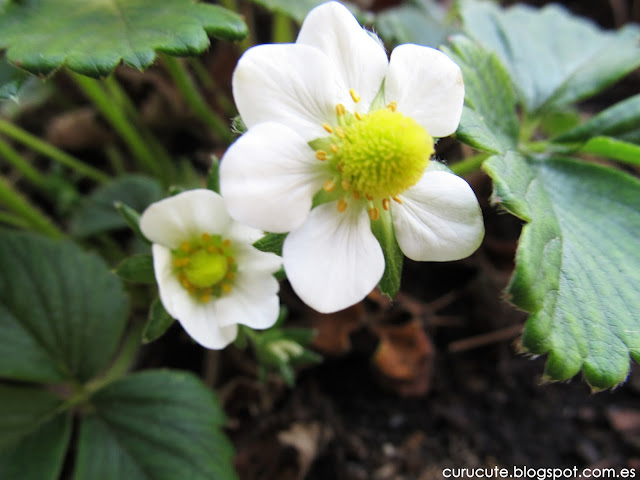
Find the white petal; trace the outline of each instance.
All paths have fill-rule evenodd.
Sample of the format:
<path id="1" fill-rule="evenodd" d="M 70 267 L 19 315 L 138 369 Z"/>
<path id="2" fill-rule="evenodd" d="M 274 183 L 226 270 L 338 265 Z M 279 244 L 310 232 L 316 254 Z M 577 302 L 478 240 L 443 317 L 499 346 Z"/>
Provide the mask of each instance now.
<path id="1" fill-rule="evenodd" d="M 158 283 L 160 299 L 164 307 L 170 315 L 178 320 L 189 335 L 198 343 L 206 348 L 215 349 L 223 348 L 233 341 L 237 334 L 237 324 L 222 325 L 220 321 L 220 315 L 217 311 L 215 301 L 204 303 L 196 301 L 180 284 L 173 271 L 171 254 L 170 250 L 155 243 L 152 248 L 154 263 L 155 276 Z"/>
<path id="2" fill-rule="evenodd" d="M 252 128 L 235 142 L 226 152 L 221 163 L 220 172 L 221 191 L 230 214 L 238 221 L 259 229 L 272 232 L 287 232 L 299 226 L 308 215 L 314 194 L 322 188 L 325 164 L 315 158 L 313 151 L 303 139 L 290 129 L 280 124 L 270 122 L 257 125 Z"/>
<path id="3" fill-rule="evenodd" d="M 143 213 L 140 220 L 140 228 L 142 232 L 151 242 L 163 245 L 172 249 L 177 248 L 181 242 L 190 240 L 199 236 L 203 233 L 224 234 L 230 226 L 232 222 L 222 197 L 213 191 L 202 189 L 197 189 L 181 193 L 154 203 L 147 208 Z"/>
<path id="4" fill-rule="evenodd" d="M 250 48 L 240 59 L 233 75 L 233 92 L 236 105 L 244 122 L 250 129 L 259 123 L 273 121 L 289 126 L 307 141 L 328 135 L 321 125 L 325 123 L 336 124 L 335 108 L 337 103 L 344 102 L 349 96 L 348 92 L 340 92 L 334 67 L 329 58 L 317 49 L 306 45 L 288 44 L 267 44 Z"/>
<path id="5" fill-rule="evenodd" d="M 283 260 L 286 273 L 294 290 L 303 301 L 319 312 L 326 313 L 337 311 L 348 307 L 362 300 L 378 283 L 384 271 L 384 259 L 381 247 L 371 231 L 367 211 L 350 206 L 344 213 L 338 212 L 336 201 L 318 206 L 312 210 L 306 222 L 298 229 L 291 232 L 286 238 L 283 248 Z"/>
<path id="6" fill-rule="evenodd" d="M 377 40 L 369 33 L 361 27 L 356 19 L 346 7 L 336 2 L 328 2 L 317 7 L 310 11 L 303 23 L 296 43 L 313 46 L 321 50 L 334 62 L 336 71 L 341 76 L 344 91 L 354 90 L 361 98 L 358 110 L 364 112 L 368 111 L 369 105 L 379 90 L 387 70 L 388 58 L 381 41 Z M 354 103 L 351 99 L 346 105 L 350 111 L 354 109 Z"/>
<path id="7" fill-rule="evenodd" d="M 392 52 L 385 84 L 385 99 L 387 103 L 395 101 L 400 112 L 413 118 L 434 137 L 443 137 L 453 134 L 457 129 L 461 116 L 464 99 L 464 86 L 461 71 L 457 64 L 443 53 L 433 48 L 408 44 L 397 46 Z"/>
<path id="8" fill-rule="evenodd" d="M 260 251 L 252 246 L 244 246 L 236 250 L 235 257 L 236 263 L 240 271 L 253 272 L 255 273 L 260 272 L 270 274 L 277 272 L 282 267 L 282 258 L 274 253 Z"/>
<path id="9" fill-rule="evenodd" d="M 447 261 L 460 259 L 469 256 L 479 247 L 484 235 L 484 227 L 482 214 L 474 192 L 465 180 L 453 174 L 442 171 L 426 172 L 418 183 L 400 196 L 402 204 L 392 203 L 393 222 L 398 243 L 404 254 L 411 259 L 419 261 Z"/>
<path id="10" fill-rule="evenodd" d="M 222 325 L 241 324 L 256 329 L 265 329 L 274 325 L 278 318 L 280 306 L 277 294 L 279 287 L 278 281 L 270 274 L 243 273 L 239 272 L 230 293 L 216 301 L 216 307 Z"/>

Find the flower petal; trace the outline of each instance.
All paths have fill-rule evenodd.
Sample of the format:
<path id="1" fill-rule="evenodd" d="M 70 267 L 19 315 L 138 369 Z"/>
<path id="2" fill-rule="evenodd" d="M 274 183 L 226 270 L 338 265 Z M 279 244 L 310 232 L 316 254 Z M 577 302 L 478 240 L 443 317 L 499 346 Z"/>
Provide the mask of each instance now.
<path id="1" fill-rule="evenodd" d="M 275 274 L 281 267 L 282 265 L 282 258 L 274 253 L 267 252 L 263 252 L 250 245 L 246 245 L 236 249 L 235 258 L 239 271 L 244 272 Z"/>
<path id="2" fill-rule="evenodd" d="M 385 98 L 387 102 L 395 101 L 400 112 L 413 118 L 427 130 L 433 137 L 443 137 L 453 134 L 457 129 L 461 116 L 464 99 L 464 86 L 461 71 L 457 64 L 443 53 L 433 48 L 408 44 L 395 47 L 391 55 L 388 72 L 385 82 Z"/>
<path id="3" fill-rule="evenodd" d="M 173 271 L 171 250 L 155 243 L 152 248 L 155 274 L 158 285 L 161 302 L 168 313 L 179 321 L 187 333 L 199 344 L 209 349 L 221 349 L 225 347 L 235 339 L 237 334 L 237 325 L 233 324 L 225 325 L 221 324 L 215 301 L 204 303 L 197 302 L 180 284 Z"/>
<path id="4" fill-rule="evenodd" d="M 348 92 L 340 92 L 334 67 L 329 58 L 317 49 L 306 45 L 288 44 L 267 44 L 250 48 L 240 59 L 233 75 L 233 94 L 236 105 L 245 124 L 250 129 L 259 123 L 272 121 L 286 125 L 293 129 L 307 141 L 328 135 L 321 125 L 325 122 L 335 125 L 336 119 L 335 105 L 349 98 Z"/>
<path id="5" fill-rule="evenodd" d="M 347 8 L 338 2 L 328 2 L 317 7 L 310 11 L 304 21 L 297 39 L 296 43 L 313 46 L 324 52 L 335 64 L 335 70 L 341 77 L 344 91 L 348 92 L 352 88 L 361 98 L 358 110 L 364 112 L 368 111 L 370 105 L 379 90 L 387 70 L 388 58 L 381 41 L 361 27 L 359 23 Z M 346 105 L 352 111 L 355 107 L 353 100 L 349 100 Z"/>
<path id="6" fill-rule="evenodd" d="M 151 242 L 163 245 L 172 249 L 177 248 L 183 241 L 198 237 L 203 233 L 211 233 L 224 234 L 230 226 L 232 221 L 227 211 L 224 201 L 220 195 L 212 191 L 204 189 L 196 189 L 181 193 L 154 203 L 147 208 L 143 213 L 140 220 L 140 228 L 142 232 Z"/>
<path id="7" fill-rule="evenodd" d="M 397 241 L 404 254 L 411 259 L 419 261 L 449 261 L 467 257 L 479 247 L 484 235 L 484 227 L 482 214 L 474 192 L 464 179 L 446 171 L 432 171 L 425 173 L 419 182 L 400 196 L 402 204 L 392 203 L 392 212 Z"/>
<path id="8" fill-rule="evenodd" d="M 338 212 L 336 202 L 318 206 L 312 210 L 306 222 L 298 229 L 291 232 L 286 238 L 283 248 L 283 261 L 288 278 L 294 290 L 303 301 L 319 312 L 326 313 L 337 311 L 348 307 L 362 300 L 377 284 L 381 278 L 384 270 L 384 259 L 381 247 L 371 231 L 369 218 L 365 210 L 351 207 L 342 213 Z"/>
<path id="9" fill-rule="evenodd" d="M 278 297 L 279 283 L 271 274 L 265 273 L 258 274 L 254 273 L 238 272 L 231 293 L 215 301 L 220 323 L 223 326 L 234 324 L 242 324 L 255 329 L 265 329 L 274 325 L 279 315 L 280 306 Z"/>
<path id="10" fill-rule="evenodd" d="M 311 207 L 313 195 L 322 188 L 325 165 L 314 157 L 313 151 L 303 139 L 292 130 L 280 124 L 271 122 L 256 125 L 239 139 L 228 149 L 221 162 L 220 173 L 221 191 L 231 216 L 238 221 L 263 230 L 273 232 L 286 232 L 298 227 L 305 219 Z"/>

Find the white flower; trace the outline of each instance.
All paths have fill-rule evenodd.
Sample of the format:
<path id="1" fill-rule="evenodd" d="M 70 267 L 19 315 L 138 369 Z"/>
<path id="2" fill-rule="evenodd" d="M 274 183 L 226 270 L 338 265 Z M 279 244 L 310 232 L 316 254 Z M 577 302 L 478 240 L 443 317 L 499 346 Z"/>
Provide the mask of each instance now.
<path id="1" fill-rule="evenodd" d="M 466 257 L 476 250 L 485 234 L 481 212 L 473 191 L 463 179 L 440 169 L 426 169 L 434 149 L 433 138 L 454 134 L 459 122 L 464 98 L 464 88 L 460 68 L 444 54 L 436 49 L 408 44 L 395 47 L 389 60 L 379 40 L 361 27 L 348 10 L 339 3 L 329 2 L 313 9 L 304 21 L 296 43 L 262 45 L 249 49 L 239 61 L 233 77 L 234 99 L 248 130 L 225 154 L 221 167 L 221 188 L 232 216 L 247 224 L 270 232 L 289 232 L 283 247 L 283 265 L 293 288 L 303 301 L 322 313 L 343 309 L 363 299 L 380 282 L 385 266 L 383 251 L 371 228 L 373 221 L 393 227 L 399 247 L 408 258 L 423 261 L 447 261 Z"/>
<path id="2" fill-rule="evenodd" d="M 264 234 L 257 230 L 237 223 L 230 218 L 223 198 L 212 190 L 198 189 L 181 193 L 152 204 L 143 213 L 140 222 L 141 231 L 153 244 L 152 249 L 155 274 L 162 304 L 170 315 L 177 319 L 192 338 L 202 346 L 213 349 L 222 349 L 236 338 L 238 323 L 257 329 L 270 328 L 276 321 L 279 313 L 278 282 L 273 275 L 281 266 L 281 259 L 276 254 L 261 252 L 251 245 Z"/>

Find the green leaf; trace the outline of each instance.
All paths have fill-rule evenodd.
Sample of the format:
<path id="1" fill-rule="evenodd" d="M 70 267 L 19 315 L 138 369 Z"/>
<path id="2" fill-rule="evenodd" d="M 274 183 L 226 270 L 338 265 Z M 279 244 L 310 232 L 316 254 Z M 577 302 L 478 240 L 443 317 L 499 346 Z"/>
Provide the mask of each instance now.
<path id="1" fill-rule="evenodd" d="M 583 124 L 572 129 L 553 139 L 554 143 L 573 144 L 581 144 L 596 136 L 605 136 L 632 143 L 640 144 L 640 93 L 612 106 L 593 117 L 588 121 Z"/>
<path id="2" fill-rule="evenodd" d="M 149 313 L 149 317 L 144 329 L 142 336 L 144 343 L 149 343 L 159 338 L 170 328 L 174 321 L 173 317 L 165 310 L 159 298 L 156 298 L 152 304 Z"/>
<path id="3" fill-rule="evenodd" d="M 115 352 L 126 324 L 128 300 L 117 277 L 110 273 L 107 267 L 99 257 L 84 252 L 70 242 L 55 242 L 32 234 L 4 232 L 0 232 L 0 328 L 4 338 L 0 345 L 0 376 L 21 380 L 41 382 L 58 382 L 72 379 L 83 382 L 92 378 L 105 367 Z"/>
<path id="4" fill-rule="evenodd" d="M 635 144 L 622 141 L 614 138 L 599 136 L 591 139 L 578 150 L 578 152 L 592 154 L 606 157 L 635 165 L 640 166 L 640 145 Z"/>
<path id="5" fill-rule="evenodd" d="M 22 84 L 27 77 L 26 73 L 9 64 L 4 57 L 0 57 L 0 100 L 15 99 L 18 95 L 18 93 Z"/>
<path id="6" fill-rule="evenodd" d="M 231 445 L 223 433 L 224 415 L 214 394 L 192 374 L 173 371 L 147 371 L 131 375 L 111 384 L 95 394 L 91 400 L 96 411 L 85 416 L 80 428 L 77 459 L 74 480 L 105 480 L 116 479 L 139 480 L 174 480 L 178 479 L 201 480 L 233 480 L 237 478 L 233 470 L 233 453 Z"/>
<path id="7" fill-rule="evenodd" d="M 2 407 L 0 414 L 0 477 L 4 480 L 57 480 L 62 468 L 71 431 L 71 416 L 66 413 L 58 413 L 63 401 L 54 395 L 41 389 L 30 387 L 0 385 L 0 403 Z"/>
<path id="8" fill-rule="evenodd" d="M 270 252 L 282 256 L 282 249 L 284 241 L 287 235 L 286 233 L 282 234 L 278 233 L 267 233 L 266 235 L 254 243 L 253 246 L 259 250 L 265 252 Z"/>
<path id="9" fill-rule="evenodd" d="M 240 16 L 219 6 L 187 0 L 158 0 L 151 3 L 145 0 L 105 0 L 80 3 L 74 0 L 26 0 L 18 2 L 11 2 L 0 10 L 0 48 L 7 48 L 6 56 L 9 61 L 32 73 L 46 74 L 63 66 L 82 74 L 94 77 L 106 76 L 122 61 L 131 66 L 141 70 L 152 64 L 158 51 L 178 56 L 199 54 L 208 48 L 210 43 L 207 33 L 217 37 L 235 40 L 245 38 L 248 29 Z"/>
<path id="10" fill-rule="evenodd" d="M 152 255 L 148 254 L 136 254 L 123 260 L 116 268 L 114 273 L 122 279 L 130 282 L 141 283 L 154 284 L 156 283 Z"/>
<path id="11" fill-rule="evenodd" d="M 375 17 L 376 32 L 387 42 L 393 41 L 397 44 L 411 43 L 428 46 L 436 47 L 444 43 L 448 36 L 452 35 L 455 30 L 446 17 L 446 10 L 434 2 L 424 0 L 411 4 L 406 4 L 384 10 Z"/>
<path id="12" fill-rule="evenodd" d="M 290 0 L 251 0 L 252 2 L 261 6 L 273 12 L 276 12 L 284 14 L 292 18 L 297 22 L 301 24 L 309 12 L 312 9 L 321 4 L 326 2 L 326 0 L 298 0 L 294 2 Z M 349 2 L 340 2 L 346 5 L 355 15 L 362 15 L 362 12 L 353 4 Z"/>
<path id="13" fill-rule="evenodd" d="M 493 156 L 484 166 L 494 181 L 494 199 L 511 212 L 529 223 L 524 227 L 518 246 L 515 271 L 508 288 L 511 302 L 530 313 L 523 336 L 523 347 L 535 354 L 548 354 L 545 376 L 556 381 L 574 377 L 582 369 L 587 382 L 595 389 L 612 387 L 624 381 L 629 369 L 629 355 L 640 361 L 640 297 L 636 291 L 640 281 L 640 258 L 638 254 L 638 239 L 640 235 L 640 181 L 616 170 L 563 158 L 534 159 L 509 152 L 505 157 Z"/>
<path id="14" fill-rule="evenodd" d="M 404 256 L 397 242 L 395 235 L 392 219 L 390 212 L 382 211 L 379 220 L 371 222 L 371 228 L 373 233 L 381 245 L 385 261 L 385 269 L 379 284 L 381 292 L 391 298 L 397 294 L 400 288 Z"/>
<path id="15" fill-rule="evenodd" d="M 517 148 L 519 133 L 519 122 L 515 107 L 516 103 L 512 85 L 508 74 L 495 54 L 491 53 L 464 36 L 455 36 L 451 42 L 451 50 L 447 52 L 461 68 L 465 85 L 465 103 L 460 124 L 456 134 L 458 139 L 480 150 L 499 153 Z"/>
<path id="16" fill-rule="evenodd" d="M 539 9 L 520 4 L 504 10 L 492 3 L 473 0 L 464 0 L 460 9 L 464 30 L 481 43 L 496 53 L 510 73 L 526 110 L 531 113 L 554 110 L 590 96 L 604 89 L 640 65 L 640 28 L 636 25 L 629 25 L 616 32 L 604 31 L 590 21 L 570 14 L 562 7 L 553 4 Z"/>
<path id="17" fill-rule="evenodd" d="M 118 179 L 97 189 L 88 197 L 72 219 L 71 228 L 72 234 L 77 237 L 86 237 L 108 231 L 127 227 L 128 223 L 116 209 L 116 202 L 123 203 L 135 210 L 142 211 L 150 204 L 161 199 L 163 195 L 163 189 L 156 180 L 138 175 L 129 175 Z"/>

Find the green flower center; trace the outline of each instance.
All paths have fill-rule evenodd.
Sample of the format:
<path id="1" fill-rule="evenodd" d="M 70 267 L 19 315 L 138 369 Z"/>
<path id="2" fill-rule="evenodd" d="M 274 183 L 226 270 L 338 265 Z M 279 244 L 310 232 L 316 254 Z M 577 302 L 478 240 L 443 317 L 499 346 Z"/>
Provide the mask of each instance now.
<path id="1" fill-rule="evenodd" d="M 218 297 L 231 291 L 237 267 L 233 258 L 231 240 L 223 240 L 221 236 L 203 233 L 200 238 L 183 242 L 178 249 L 172 250 L 173 266 L 176 274 L 182 286 L 197 299 L 203 302 L 207 302 L 213 297 Z"/>
<path id="2" fill-rule="evenodd" d="M 431 156 L 434 152 L 434 141 L 427 131 L 413 119 L 396 111 L 396 105 L 394 101 L 386 107 L 366 114 L 346 112 L 345 107 L 340 104 L 336 107 L 338 126 L 322 125 L 331 136 L 309 142 L 316 151 L 316 158 L 327 162 L 331 175 L 323 187 L 326 192 L 337 192 L 339 198 L 338 209 L 343 212 L 351 201 L 366 201 L 371 219 L 376 221 L 379 217 L 378 205 L 388 211 L 391 199 L 400 202 L 398 195 L 417 183 L 422 176 Z M 353 100 L 360 99 L 352 93 Z"/>

